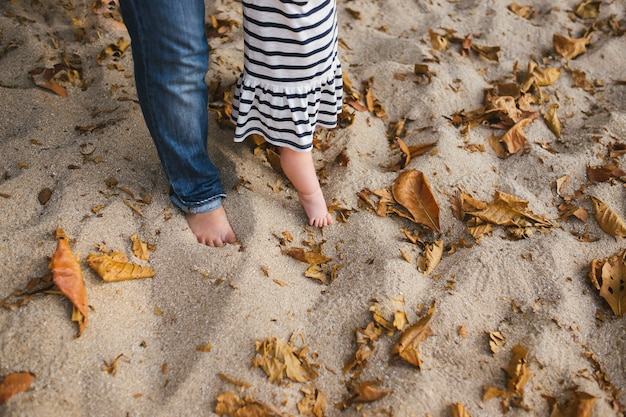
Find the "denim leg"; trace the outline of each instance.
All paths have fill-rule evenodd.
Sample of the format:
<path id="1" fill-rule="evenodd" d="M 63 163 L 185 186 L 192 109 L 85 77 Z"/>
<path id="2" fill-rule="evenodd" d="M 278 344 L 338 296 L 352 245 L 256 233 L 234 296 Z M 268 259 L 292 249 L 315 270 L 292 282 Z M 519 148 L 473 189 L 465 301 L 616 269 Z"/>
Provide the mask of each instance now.
<path id="1" fill-rule="evenodd" d="M 208 129 L 208 90 L 204 79 L 208 69 L 208 58 L 209 50 L 205 34 L 204 0 L 120 0 L 120 8 L 132 42 L 136 87 L 143 115 L 157 149 L 162 165 L 172 189 L 171 201 L 186 213 L 195 213 L 214 210 L 220 206 L 224 194 L 218 169 L 209 158 L 206 145 Z"/>

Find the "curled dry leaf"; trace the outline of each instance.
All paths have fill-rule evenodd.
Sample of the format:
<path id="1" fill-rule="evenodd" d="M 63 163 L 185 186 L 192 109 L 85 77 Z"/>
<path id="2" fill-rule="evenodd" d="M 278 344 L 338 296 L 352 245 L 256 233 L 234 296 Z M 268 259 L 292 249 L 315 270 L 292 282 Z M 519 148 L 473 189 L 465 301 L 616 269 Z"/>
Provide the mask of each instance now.
<path id="1" fill-rule="evenodd" d="M 504 145 L 508 154 L 514 154 L 521 150 L 525 146 L 526 142 L 526 138 L 523 129 L 529 124 L 533 121 L 533 118 L 525 118 L 516 123 L 513 127 L 508 130 L 498 141 Z"/>
<path id="2" fill-rule="evenodd" d="M 390 394 L 392 391 L 385 391 L 376 387 L 382 383 L 379 381 L 372 381 L 354 382 L 350 381 L 348 387 L 349 392 L 347 397 L 340 403 L 336 405 L 337 408 L 342 409 L 347 409 L 353 404 L 367 403 L 376 401 Z"/>
<path id="3" fill-rule="evenodd" d="M 57 228 L 55 235 L 57 239 L 57 247 L 48 266 L 52 273 L 54 283 L 65 296 L 70 300 L 74 307 L 74 311 L 72 315 L 72 321 L 76 321 L 79 327 L 78 336 L 80 336 L 86 327 L 88 319 L 88 313 L 87 294 L 80 266 L 77 259 L 70 248 L 67 236 L 61 228 Z"/>
<path id="4" fill-rule="evenodd" d="M 444 240 L 439 239 L 431 244 L 426 244 L 425 248 L 422 254 L 418 257 L 417 261 L 417 265 L 418 269 L 422 274 L 427 275 L 433 272 L 433 271 L 440 261 L 442 257 L 444 248 Z"/>
<path id="5" fill-rule="evenodd" d="M 592 261 L 589 276 L 593 284 L 599 292 L 600 296 L 604 298 L 610 306 L 615 315 L 620 316 L 626 315 L 626 249 L 606 259 L 595 259 Z"/>
<path id="6" fill-rule="evenodd" d="M 444 36 L 440 35 L 432 30 L 433 29 L 429 29 L 429 33 L 431 45 L 434 49 L 440 51 L 444 51 L 449 48 L 449 44 L 448 39 Z"/>
<path id="7" fill-rule="evenodd" d="M 415 367 L 421 368 L 422 362 L 419 357 L 418 350 L 419 344 L 427 338 L 433 335 L 433 333 L 430 327 L 430 323 L 433 317 L 436 308 L 434 304 L 433 306 L 429 307 L 427 314 L 421 319 L 403 332 L 398 341 L 391 350 L 391 354 L 396 358 L 401 358 Z"/>
<path id="8" fill-rule="evenodd" d="M 355 332 L 355 337 L 358 348 L 353 357 L 344 364 L 343 373 L 347 373 L 354 369 L 358 371 L 364 368 L 367 364 L 368 357 L 373 353 L 375 346 L 374 344 L 382 334 L 383 330 L 381 326 L 372 321 L 364 328 L 357 328 Z"/>
<path id="9" fill-rule="evenodd" d="M 601 229 L 612 236 L 621 237 L 626 237 L 626 225 L 620 216 L 611 208 L 602 201 L 594 197 L 591 197 L 594 207 L 595 213 L 595 217 Z"/>
<path id="10" fill-rule="evenodd" d="M 583 19 L 593 19 L 599 15 L 601 8 L 602 1 L 597 1 L 585 0 L 580 3 L 576 6 L 575 13 L 579 17 Z"/>
<path id="11" fill-rule="evenodd" d="M 88 255 L 87 260 L 88 265 L 106 282 L 113 282 L 143 278 L 151 278 L 155 276 L 155 271 L 150 267 L 127 262 L 126 256 L 118 252 L 114 252 L 110 255 L 104 254 L 92 254 Z"/>
<path id="12" fill-rule="evenodd" d="M 34 373 L 29 372 L 17 372 L 19 373 L 8 374 L 0 383 L 0 404 L 5 404 L 15 395 L 27 390 L 35 379 Z"/>
<path id="13" fill-rule="evenodd" d="M 414 222 L 423 225 L 436 232 L 441 232 L 439 213 L 439 207 L 430 188 L 428 181 L 423 172 L 416 170 L 409 170 L 401 173 L 392 185 L 392 191 L 395 201 L 406 209 L 410 214 Z"/>
<path id="14" fill-rule="evenodd" d="M 546 124 L 550 130 L 557 138 L 561 138 L 561 124 L 557 114 L 557 110 L 559 107 L 559 105 L 555 103 L 549 106 L 549 108 L 544 117 Z"/>
<path id="15" fill-rule="evenodd" d="M 567 59 L 573 59 L 587 51 L 586 50 L 586 47 L 589 43 L 589 39 L 585 37 L 576 39 L 571 38 L 558 34 L 553 34 L 553 45 L 557 53 L 558 53 Z"/>
<path id="16" fill-rule="evenodd" d="M 215 413 L 219 416 L 242 417 L 278 417 L 279 415 L 273 408 L 266 405 L 247 396 L 242 398 L 230 392 L 226 392 L 218 395 L 216 399 Z"/>
<path id="17" fill-rule="evenodd" d="M 522 6 L 516 3 L 511 3 L 508 7 L 512 12 L 521 17 L 527 19 L 529 19 L 536 16 L 537 12 L 533 11 L 532 7 L 530 6 Z"/>
<path id="18" fill-rule="evenodd" d="M 307 349 L 294 350 L 293 346 L 279 339 L 274 337 L 256 342 L 256 355 L 253 361 L 254 367 L 260 367 L 264 370 L 268 377 L 270 382 L 280 384 L 284 377 L 296 382 L 307 382 L 316 378 L 318 375 L 314 368 L 318 366 L 314 364 L 309 364 L 306 358 Z"/>
<path id="19" fill-rule="evenodd" d="M 571 394 L 571 397 L 566 401 L 566 405 L 563 407 L 559 406 L 556 400 L 552 398 L 547 398 L 550 404 L 551 412 L 550 417 L 590 417 L 596 399 L 597 398 L 587 393 L 578 391 Z"/>
<path id="20" fill-rule="evenodd" d="M 304 398 L 296 405 L 301 416 L 323 417 L 324 415 L 328 400 L 325 394 L 317 388 L 316 388 L 314 384 L 309 384 L 302 387 L 300 391 L 304 394 Z"/>

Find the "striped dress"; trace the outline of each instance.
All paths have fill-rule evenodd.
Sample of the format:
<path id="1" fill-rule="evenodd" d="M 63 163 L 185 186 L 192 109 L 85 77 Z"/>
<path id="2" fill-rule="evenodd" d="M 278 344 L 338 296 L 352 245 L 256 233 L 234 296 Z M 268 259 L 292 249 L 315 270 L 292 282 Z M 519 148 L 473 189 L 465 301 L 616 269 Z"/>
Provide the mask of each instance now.
<path id="1" fill-rule="evenodd" d="M 338 26 L 335 0 L 243 0 L 244 28 L 244 69 L 238 80 L 233 100 L 231 118 L 236 127 L 235 141 L 240 142 L 252 134 L 260 134 L 270 143 L 277 146 L 285 146 L 297 151 L 311 151 L 313 134 L 316 126 L 334 127 L 342 107 L 342 90 L 341 65 L 338 58 Z"/>

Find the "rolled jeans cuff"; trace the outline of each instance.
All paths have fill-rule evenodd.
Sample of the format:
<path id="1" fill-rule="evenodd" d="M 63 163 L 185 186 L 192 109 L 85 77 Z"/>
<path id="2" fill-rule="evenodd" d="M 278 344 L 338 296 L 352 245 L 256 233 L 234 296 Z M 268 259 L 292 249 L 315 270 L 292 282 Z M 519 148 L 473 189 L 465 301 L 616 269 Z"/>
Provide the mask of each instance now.
<path id="1" fill-rule="evenodd" d="M 226 194 L 220 194 L 202 202 L 198 203 L 194 203 L 191 205 L 184 202 L 174 194 L 171 194 L 170 197 L 172 201 L 180 210 L 186 214 L 195 214 L 199 213 L 208 212 L 218 209 L 222 204 L 222 200 L 226 197 Z"/>

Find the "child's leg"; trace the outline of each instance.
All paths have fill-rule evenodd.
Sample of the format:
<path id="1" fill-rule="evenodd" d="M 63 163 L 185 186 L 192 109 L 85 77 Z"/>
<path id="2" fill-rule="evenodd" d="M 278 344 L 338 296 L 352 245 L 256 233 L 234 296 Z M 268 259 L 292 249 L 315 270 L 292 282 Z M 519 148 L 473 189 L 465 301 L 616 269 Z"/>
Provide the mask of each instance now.
<path id="1" fill-rule="evenodd" d="M 301 203 L 309 219 L 309 224 L 318 227 L 323 227 L 332 224 L 333 220 L 328 210 L 315 170 L 311 152 L 299 152 L 286 148 L 280 148 L 280 156 L 281 166 L 284 172 L 296 189 Z"/>

